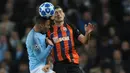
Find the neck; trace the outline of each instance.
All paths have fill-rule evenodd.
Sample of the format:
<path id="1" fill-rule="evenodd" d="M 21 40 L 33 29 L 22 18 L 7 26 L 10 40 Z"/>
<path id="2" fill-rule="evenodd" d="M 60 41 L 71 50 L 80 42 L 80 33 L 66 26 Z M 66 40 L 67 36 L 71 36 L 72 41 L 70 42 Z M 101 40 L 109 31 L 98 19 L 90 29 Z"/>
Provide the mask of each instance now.
<path id="1" fill-rule="evenodd" d="M 62 22 L 55 22 L 56 27 L 57 26 L 60 26 L 64 24 L 63 20 Z"/>
<path id="2" fill-rule="evenodd" d="M 36 32 L 40 32 L 39 26 L 37 25 L 36 25 L 33 27 Z"/>

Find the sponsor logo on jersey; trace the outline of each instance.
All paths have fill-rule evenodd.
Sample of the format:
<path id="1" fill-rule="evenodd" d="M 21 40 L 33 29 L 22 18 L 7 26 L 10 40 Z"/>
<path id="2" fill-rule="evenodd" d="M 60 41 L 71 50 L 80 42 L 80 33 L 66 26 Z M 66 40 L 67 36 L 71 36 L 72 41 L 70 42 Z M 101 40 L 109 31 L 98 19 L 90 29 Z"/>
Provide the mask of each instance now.
<path id="1" fill-rule="evenodd" d="M 53 39 L 54 43 L 58 43 L 62 41 L 66 41 L 70 40 L 69 37 L 70 36 L 65 36 L 67 37 L 60 37 L 62 38 L 54 37 Z"/>

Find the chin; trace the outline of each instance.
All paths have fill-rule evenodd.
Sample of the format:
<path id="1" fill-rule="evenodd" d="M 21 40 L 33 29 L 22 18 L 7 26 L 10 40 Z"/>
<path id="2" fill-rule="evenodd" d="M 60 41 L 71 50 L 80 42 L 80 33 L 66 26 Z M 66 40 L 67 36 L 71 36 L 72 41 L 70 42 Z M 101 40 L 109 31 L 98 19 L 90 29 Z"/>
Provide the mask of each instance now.
<path id="1" fill-rule="evenodd" d="M 58 20 L 55 22 L 63 22 L 63 20 Z"/>

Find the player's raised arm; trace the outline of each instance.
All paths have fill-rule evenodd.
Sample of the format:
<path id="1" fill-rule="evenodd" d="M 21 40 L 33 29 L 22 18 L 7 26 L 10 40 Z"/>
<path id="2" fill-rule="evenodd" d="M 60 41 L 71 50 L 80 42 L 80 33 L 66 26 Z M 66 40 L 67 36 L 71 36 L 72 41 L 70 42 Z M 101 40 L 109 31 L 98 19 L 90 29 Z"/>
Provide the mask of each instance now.
<path id="1" fill-rule="evenodd" d="M 90 37 L 90 33 L 94 30 L 94 24 L 93 26 L 90 22 L 87 27 L 87 25 L 85 25 L 85 35 L 81 34 L 78 36 L 78 40 L 82 43 L 85 44 Z"/>
<path id="2" fill-rule="evenodd" d="M 53 45 L 48 45 L 47 48 L 43 48 L 40 44 L 40 42 L 36 36 L 35 35 L 34 40 L 35 42 L 34 47 L 32 47 L 34 54 L 38 60 L 43 60 L 47 58 L 50 53 L 52 48 L 53 48 Z"/>

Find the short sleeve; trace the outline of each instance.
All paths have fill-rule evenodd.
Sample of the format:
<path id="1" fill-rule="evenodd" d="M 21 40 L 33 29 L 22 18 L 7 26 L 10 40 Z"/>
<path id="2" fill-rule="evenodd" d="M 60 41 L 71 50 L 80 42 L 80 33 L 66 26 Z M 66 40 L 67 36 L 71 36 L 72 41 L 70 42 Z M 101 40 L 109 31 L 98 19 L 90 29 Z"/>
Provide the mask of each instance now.
<path id="1" fill-rule="evenodd" d="M 70 24 L 69 26 L 72 28 L 73 32 L 74 35 L 77 40 L 78 37 L 81 33 L 74 25 Z"/>

